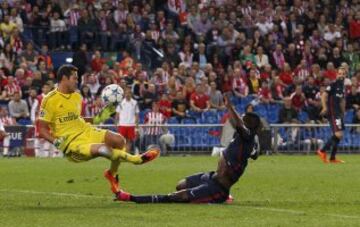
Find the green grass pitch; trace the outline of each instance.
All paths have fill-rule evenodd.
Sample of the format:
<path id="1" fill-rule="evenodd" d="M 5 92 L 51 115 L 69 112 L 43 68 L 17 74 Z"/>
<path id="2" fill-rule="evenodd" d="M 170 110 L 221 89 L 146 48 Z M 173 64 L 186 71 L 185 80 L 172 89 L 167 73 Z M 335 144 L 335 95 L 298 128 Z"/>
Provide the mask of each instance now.
<path id="1" fill-rule="evenodd" d="M 102 176 L 103 170 L 109 165 L 106 160 L 99 159 L 76 165 L 64 159 L 31 159 L 27 158 L 11 159 L 0 159 L 0 226 L 78 226 L 192 226 L 360 226 L 360 155 L 341 155 L 348 163 L 340 165 L 324 165 L 316 156 L 292 156 L 278 155 L 276 156 L 262 156 L 256 161 L 250 161 L 247 171 L 230 192 L 236 200 L 231 205 L 159 204 L 138 205 L 131 203 L 113 202 L 108 184 Z M 201 171 L 215 170 L 217 158 L 204 156 L 193 157 L 162 157 L 149 164 L 139 166 L 123 163 L 120 169 L 121 186 L 126 190 L 137 194 L 166 193 L 173 191 L 177 181 L 188 175 Z"/>

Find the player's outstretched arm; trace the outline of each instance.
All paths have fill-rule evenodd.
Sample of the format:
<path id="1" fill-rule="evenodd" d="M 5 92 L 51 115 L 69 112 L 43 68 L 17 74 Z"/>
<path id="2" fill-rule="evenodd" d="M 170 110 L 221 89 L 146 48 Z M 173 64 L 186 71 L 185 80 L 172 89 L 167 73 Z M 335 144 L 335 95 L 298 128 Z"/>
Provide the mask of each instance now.
<path id="1" fill-rule="evenodd" d="M 92 123 L 95 124 L 99 124 L 105 122 L 107 120 L 116 113 L 116 104 L 109 104 L 103 108 L 97 115 L 92 118 Z"/>
<path id="2" fill-rule="evenodd" d="M 224 95 L 224 104 L 228 110 L 228 111 L 230 115 L 230 121 L 232 121 L 236 124 L 234 125 L 232 125 L 236 128 L 242 128 L 243 126 L 244 125 L 242 120 L 239 115 L 235 109 L 228 96 L 229 95 Z"/>

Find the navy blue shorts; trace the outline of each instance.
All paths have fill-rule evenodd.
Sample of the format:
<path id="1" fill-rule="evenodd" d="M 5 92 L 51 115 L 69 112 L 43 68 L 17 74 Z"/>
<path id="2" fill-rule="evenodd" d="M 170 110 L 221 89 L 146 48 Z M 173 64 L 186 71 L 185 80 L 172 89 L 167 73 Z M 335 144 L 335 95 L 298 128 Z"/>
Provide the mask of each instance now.
<path id="1" fill-rule="evenodd" d="M 190 202 L 195 203 L 221 203 L 225 202 L 229 195 L 229 191 L 224 188 L 212 178 L 213 172 L 209 172 L 207 173 L 201 173 L 190 176 L 186 178 L 187 193 L 190 199 Z"/>
<path id="2" fill-rule="evenodd" d="M 344 122 L 342 117 L 338 116 L 333 116 L 335 117 L 330 116 L 329 115 L 328 120 L 330 124 L 331 129 L 333 133 L 340 131 L 344 131 L 345 129 L 345 127 Z"/>

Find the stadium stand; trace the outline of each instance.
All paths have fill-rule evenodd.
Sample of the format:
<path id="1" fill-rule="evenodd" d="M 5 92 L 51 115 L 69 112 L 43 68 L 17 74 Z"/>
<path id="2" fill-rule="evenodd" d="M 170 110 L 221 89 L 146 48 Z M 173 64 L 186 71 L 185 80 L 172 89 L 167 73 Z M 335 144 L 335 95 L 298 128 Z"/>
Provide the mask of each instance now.
<path id="1" fill-rule="evenodd" d="M 270 123 L 277 123 L 279 112 L 285 97 L 291 97 L 293 107 L 297 110 L 300 123 L 326 123 L 325 119 L 309 116 L 308 109 L 319 111 L 320 95 L 325 87 L 334 79 L 335 68 L 343 65 L 347 68 L 346 93 L 352 95 L 352 104 L 345 115 L 345 123 L 353 123 L 354 112 L 360 107 L 360 1 L 299 1 L 199 0 L 195 1 L 179 0 L 144 1 L 126 0 L 14 1 L 1 1 L 0 12 L 0 102 L 2 106 L 7 106 L 15 90 L 21 88 L 22 99 L 26 101 L 31 114 L 36 115 L 38 110 L 32 109 L 35 99 L 41 100 L 44 83 L 53 88 L 56 83 L 54 77 L 56 69 L 65 62 L 71 63 L 78 67 L 80 75 L 79 88 L 87 87 L 91 90 L 83 105 L 83 113 L 89 116 L 96 114 L 100 109 L 96 102 L 102 88 L 107 84 L 116 83 L 123 87 L 131 87 L 135 98 L 141 105 L 145 102 L 148 86 L 155 85 L 159 97 L 164 93 L 168 94 L 171 103 L 175 100 L 178 92 L 182 93 L 188 102 L 196 85 L 202 86 L 208 99 L 210 90 L 209 84 L 214 81 L 222 94 L 230 93 L 238 111 L 242 113 L 248 104 L 253 104 L 256 112 Z M 186 117 L 180 123 L 178 118 L 169 117 L 168 124 L 219 124 L 224 112 L 211 110 L 200 113 L 191 111 L 188 103 L 184 107 L 187 111 Z M 218 138 L 199 130 L 191 138 L 176 136 L 176 143 L 186 146 L 217 143 Z M 35 98 L 28 95 L 31 88 L 35 88 L 38 94 Z M 350 142 L 359 143 L 349 131 Z M 147 110 L 142 109 L 140 115 L 141 123 Z M 22 124 L 35 123 L 25 120 L 17 123 Z M 328 133 L 324 128 L 323 138 Z"/>

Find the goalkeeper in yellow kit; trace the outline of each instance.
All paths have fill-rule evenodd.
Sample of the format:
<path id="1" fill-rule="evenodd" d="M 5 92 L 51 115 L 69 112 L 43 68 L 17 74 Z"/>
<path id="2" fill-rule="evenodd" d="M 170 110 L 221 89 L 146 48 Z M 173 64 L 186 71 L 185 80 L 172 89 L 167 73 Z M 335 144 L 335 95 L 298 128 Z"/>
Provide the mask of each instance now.
<path id="1" fill-rule="evenodd" d="M 119 134 L 107 130 L 99 129 L 93 126 L 89 123 L 97 124 L 102 123 L 114 114 L 116 108 L 115 104 L 108 104 L 98 115 L 91 119 L 85 119 L 80 116 L 82 103 L 82 96 L 76 91 L 78 81 L 77 68 L 71 65 L 64 65 L 59 68 L 56 76 L 58 83 L 58 87 L 46 95 L 42 101 L 40 110 L 39 125 L 39 133 L 41 137 L 54 144 L 58 149 L 62 151 L 67 158 L 72 161 L 77 162 L 87 161 L 97 157 L 103 157 L 109 159 L 111 162 L 110 168 L 105 171 L 104 175 L 110 183 L 112 192 L 117 193 L 120 189 L 118 183 L 117 172 L 121 161 L 130 162 L 134 164 L 143 164 L 156 158 L 159 154 L 159 149 L 153 147 L 141 155 L 132 155 L 127 153 L 125 143 L 125 139 Z"/>

